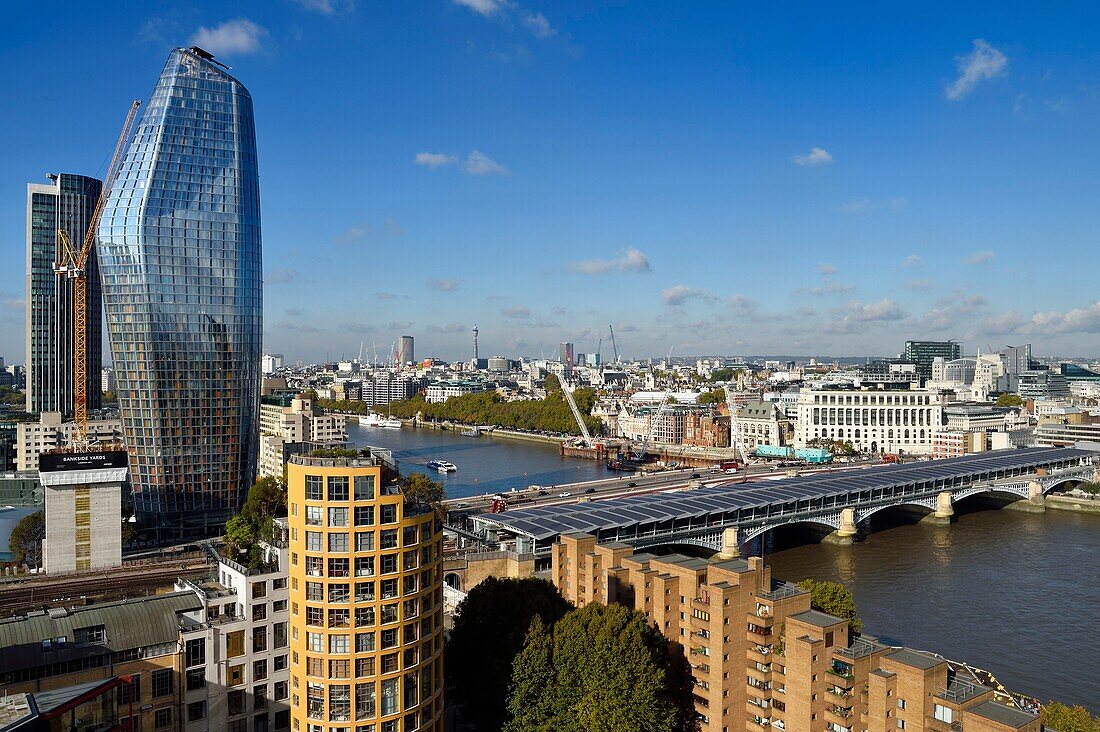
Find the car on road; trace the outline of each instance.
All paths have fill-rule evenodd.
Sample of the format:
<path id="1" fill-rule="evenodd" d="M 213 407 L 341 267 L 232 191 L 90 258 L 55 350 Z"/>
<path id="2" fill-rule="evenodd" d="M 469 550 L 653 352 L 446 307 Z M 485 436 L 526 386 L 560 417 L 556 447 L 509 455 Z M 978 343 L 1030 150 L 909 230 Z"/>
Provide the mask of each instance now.
<path id="1" fill-rule="evenodd" d="M 737 468 L 729 468 L 725 470 L 724 471 L 725 474 L 735 474 L 739 471 L 738 470 Z"/>
<path id="2" fill-rule="evenodd" d="M 696 473 L 692 473 L 690 477 L 693 479 L 697 479 L 701 477 L 699 473 L 695 472 Z"/>
<path id="3" fill-rule="evenodd" d="M 632 488 L 637 487 L 637 483 L 635 482 L 629 482 L 627 487 L 630 488 Z"/>
<path id="4" fill-rule="evenodd" d="M 537 494 L 537 495 L 541 497 L 548 496 L 549 492 L 545 490 L 539 490 Z"/>
<path id="5" fill-rule="evenodd" d="M 587 494 L 592 494 L 596 492 L 596 490 L 594 487 L 590 487 L 586 489 L 585 489 L 584 493 Z"/>
<path id="6" fill-rule="evenodd" d="M 571 496 L 572 494 L 569 492 L 562 492 L 558 494 L 558 497 L 562 498 L 566 498 Z"/>

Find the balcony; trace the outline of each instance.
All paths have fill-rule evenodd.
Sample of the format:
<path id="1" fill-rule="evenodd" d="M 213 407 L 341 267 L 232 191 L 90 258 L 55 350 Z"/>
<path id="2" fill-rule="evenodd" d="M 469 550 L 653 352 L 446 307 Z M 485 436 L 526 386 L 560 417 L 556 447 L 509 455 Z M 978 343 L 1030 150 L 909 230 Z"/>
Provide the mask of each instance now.
<path id="1" fill-rule="evenodd" d="M 941 690 L 937 695 L 946 700 L 959 703 L 964 702 L 991 691 L 990 688 L 953 677 L 949 682 L 947 688 Z"/>
<path id="2" fill-rule="evenodd" d="M 709 598 L 693 598 L 690 603 L 691 608 L 694 610 L 700 610 L 705 612 L 709 612 L 710 606 Z"/>
<path id="3" fill-rule="evenodd" d="M 759 615 L 754 612 L 747 613 L 746 620 L 749 625 L 754 625 L 759 627 L 771 629 L 774 623 L 774 619 L 770 611 L 765 615 Z"/>
<path id="4" fill-rule="evenodd" d="M 770 646 L 772 641 L 772 632 L 770 627 L 760 627 L 759 625 L 749 624 L 747 629 L 746 636 L 747 641 L 753 644 Z"/>
<path id="5" fill-rule="evenodd" d="M 747 670 L 749 677 L 763 683 L 770 682 L 772 678 L 772 668 L 771 664 L 759 664 L 765 668 L 761 668 L 756 664 L 749 664 Z"/>
<path id="6" fill-rule="evenodd" d="M 755 730 L 759 732 L 764 732 L 769 730 L 771 723 L 769 719 L 761 717 L 757 715 L 751 715 L 746 721 L 746 728 L 750 730 Z"/>
<path id="7" fill-rule="evenodd" d="M 850 690 L 835 685 L 830 687 L 826 690 L 832 695 L 846 700 L 852 698 L 853 694 Z"/>

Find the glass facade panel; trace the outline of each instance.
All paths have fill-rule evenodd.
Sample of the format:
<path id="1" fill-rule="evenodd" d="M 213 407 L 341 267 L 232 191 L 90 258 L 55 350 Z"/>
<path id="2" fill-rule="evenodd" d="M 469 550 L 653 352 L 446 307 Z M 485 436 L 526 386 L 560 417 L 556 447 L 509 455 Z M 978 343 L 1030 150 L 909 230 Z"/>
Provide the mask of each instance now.
<path id="1" fill-rule="evenodd" d="M 257 162 L 252 103 L 249 92 L 220 66 L 192 51 L 178 48 L 171 53 L 125 153 L 99 228 L 99 267 L 136 511 L 165 525 L 222 523 L 236 511 L 254 478 L 258 439 L 258 393 L 262 322 L 261 241 Z"/>

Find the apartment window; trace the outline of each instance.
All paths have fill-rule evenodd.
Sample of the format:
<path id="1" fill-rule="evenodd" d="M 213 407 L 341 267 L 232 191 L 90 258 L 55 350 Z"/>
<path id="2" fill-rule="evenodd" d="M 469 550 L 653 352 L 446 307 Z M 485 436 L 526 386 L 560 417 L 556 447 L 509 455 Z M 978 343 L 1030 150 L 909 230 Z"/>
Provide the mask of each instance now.
<path id="1" fill-rule="evenodd" d="M 226 732 L 248 732 L 247 727 L 247 719 L 243 718 L 242 719 L 230 720 L 226 728 Z"/>
<path id="2" fill-rule="evenodd" d="M 153 698 L 157 698 L 173 694 L 173 669 L 160 669 L 153 672 L 151 676 Z"/>
<path id="3" fill-rule="evenodd" d="M 374 575 L 375 569 L 374 557 L 355 557 L 355 574 L 357 577 L 372 576 Z"/>
<path id="4" fill-rule="evenodd" d="M 381 618 L 380 620 L 383 624 L 395 622 L 397 621 L 397 603 L 385 604 L 380 607 L 381 614 Z"/>
<path id="5" fill-rule="evenodd" d="M 324 550 L 323 537 L 322 532 L 308 531 L 306 533 L 306 547 L 307 551 L 320 552 Z"/>
<path id="6" fill-rule="evenodd" d="M 206 714 L 206 701 L 199 701 L 187 704 L 187 722 L 194 722 L 204 719 Z"/>
<path id="7" fill-rule="evenodd" d="M 346 608 L 340 609 L 330 609 L 328 612 L 328 627 L 333 628 L 344 628 L 349 626 L 350 616 L 350 611 Z"/>
<path id="8" fill-rule="evenodd" d="M 306 582 L 306 599 L 310 601 L 318 601 L 323 602 L 325 598 L 324 587 L 324 583 L 314 582 Z"/>
<path id="9" fill-rule="evenodd" d="M 349 570 L 350 564 L 348 558 L 330 558 L 328 561 L 328 576 L 337 578 L 342 577 L 349 577 Z"/>
<path id="10" fill-rule="evenodd" d="M 355 523 L 356 526 L 370 526 L 374 524 L 374 506 L 356 506 L 354 511 Z"/>
<path id="11" fill-rule="evenodd" d="M 276 730 L 284 730 L 289 728 L 290 722 L 289 710 L 284 709 L 275 712 L 273 720 L 273 728 Z"/>
<path id="12" fill-rule="evenodd" d="M 329 523 L 327 524 L 331 527 L 344 527 L 348 526 L 348 509 L 341 507 L 330 507 L 328 510 Z"/>
<path id="13" fill-rule="evenodd" d="M 316 577 L 324 577 L 324 557 L 318 557 L 306 556 L 306 572 L 307 576 Z"/>
<path id="14" fill-rule="evenodd" d="M 198 668 L 186 671 L 185 680 L 185 687 L 187 691 L 197 690 L 205 687 L 206 683 L 205 678 L 205 668 Z"/>
<path id="15" fill-rule="evenodd" d="M 375 582 L 357 582 L 355 585 L 355 598 L 356 602 L 373 601 L 375 597 Z M 357 576 L 359 576 L 359 567 L 357 562 L 356 571 Z"/>
<path id="16" fill-rule="evenodd" d="M 376 621 L 375 607 L 359 607 L 355 608 L 355 621 L 356 627 L 362 627 L 374 625 Z"/>
<path id="17" fill-rule="evenodd" d="M 363 632 L 356 634 L 356 652 L 359 653 L 371 652 L 375 651 L 375 632 Z"/>
<path id="18" fill-rule="evenodd" d="M 267 709 L 267 685 L 258 685 L 253 687 L 253 711 Z M 258 726 L 259 720 L 258 716 L 256 720 Z"/>
<path id="19" fill-rule="evenodd" d="M 385 524 L 396 523 L 398 520 L 396 504 L 388 504 L 380 506 L 380 523 Z"/>
<path id="20" fill-rule="evenodd" d="M 154 712 L 154 724 L 156 729 L 164 729 L 172 726 L 172 710 L 171 706 L 166 708 L 158 709 Z"/>
<path id="21" fill-rule="evenodd" d="M 397 572 L 397 567 L 398 563 L 396 554 L 386 554 L 381 557 L 381 573 L 385 574 Z"/>
<path id="22" fill-rule="evenodd" d="M 244 681 L 244 666 L 242 663 L 241 665 L 229 666 L 227 672 L 227 686 L 236 686 L 242 684 Z"/>
<path id="23" fill-rule="evenodd" d="M 356 476 L 354 479 L 354 497 L 356 501 L 365 500 L 372 500 L 375 496 L 375 478 L 372 474 L 371 476 Z"/>
<path id="24" fill-rule="evenodd" d="M 205 653 L 206 643 L 204 638 L 186 640 L 185 651 L 186 663 L 187 667 L 205 664 Z"/>
<path id="25" fill-rule="evenodd" d="M 272 580 L 272 589 L 275 590 L 286 589 L 287 585 L 287 577 L 281 577 Z"/>
<path id="26" fill-rule="evenodd" d="M 319 501 L 323 500 L 323 476 L 306 475 L 306 500 L 312 500 Z"/>
<path id="27" fill-rule="evenodd" d="M 939 704 L 934 704 L 934 713 L 935 719 L 942 721 L 949 724 L 953 722 L 953 709 Z"/>
<path id="28" fill-rule="evenodd" d="M 274 623 L 272 627 L 273 631 L 273 648 L 284 648 L 288 645 L 287 634 L 287 623 L 285 622 Z"/>
<path id="29" fill-rule="evenodd" d="M 329 666 L 328 677 L 331 679 L 345 679 L 350 678 L 351 661 L 348 659 L 333 659 L 328 662 Z"/>
<path id="30" fill-rule="evenodd" d="M 308 656 L 307 655 L 306 672 L 308 676 L 319 677 L 324 677 L 325 673 L 325 660 L 321 658 Z"/>
<path id="31" fill-rule="evenodd" d="M 289 698 L 289 692 L 288 683 L 285 681 L 279 681 L 274 684 L 274 694 L 273 696 L 274 700 L 283 700 Z"/>
<path id="32" fill-rule="evenodd" d="M 897 707 L 900 709 L 906 709 L 906 701 L 903 699 L 899 698 L 897 701 Z"/>
<path id="33" fill-rule="evenodd" d="M 288 600 L 277 600 L 272 602 L 272 612 L 278 612 L 285 611 L 287 608 Z"/>
<path id="34" fill-rule="evenodd" d="M 346 583 L 341 583 L 339 584 L 333 584 L 329 586 L 329 603 L 348 603 L 350 594 L 349 585 Z"/>
<path id="35" fill-rule="evenodd" d="M 244 654 L 244 630 L 230 632 L 226 634 L 226 656 L 230 658 L 236 657 Z"/>
<path id="36" fill-rule="evenodd" d="M 118 705 L 136 704 L 140 704 L 140 674 L 135 674 L 132 678 L 131 682 L 127 684 L 125 683 L 116 688 L 116 700 Z"/>
<path id="37" fill-rule="evenodd" d="M 375 687 L 374 683 L 367 683 L 363 684 L 356 684 L 355 693 L 355 698 L 356 718 L 360 720 L 374 718 L 376 711 L 375 706 L 376 696 Z"/>
<path id="38" fill-rule="evenodd" d="M 371 657 L 367 658 L 359 658 L 355 660 L 356 677 L 359 678 L 369 677 L 375 675 L 375 658 Z"/>
<path id="39" fill-rule="evenodd" d="M 341 684 L 329 686 L 329 696 L 330 714 L 329 719 L 333 721 L 346 721 L 350 719 L 351 709 L 351 685 Z"/>
<path id="40" fill-rule="evenodd" d="M 381 715 L 386 716 L 396 714 L 398 710 L 398 679 L 389 679 L 381 681 L 381 706 L 380 711 Z"/>
<path id="41" fill-rule="evenodd" d="M 235 690 L 228 693 L 227 698 L 229 715 L 236 715 L 244 713 L 244 691 L 240 690 Z"/>
<path id="42" fill-rule="evenodd" d="M 398 653 L 389 653 L 391 654 L 386 654 L 381 657 L 381 673 L 386 674 L 396 672 L 398 669 Z"/>
<path id="43" fill-rule="evenodd" d="M 374 532 L 368 531 L 356 532 L 356 551 L 362 552 L 374 550 Z"/>
<path id="44" fill-rule="evenodd" d="M 387 579 L 380 582 L 380 593 L 381 599 L 393 599 L 398 596 L 397 581 L 396 579 Z"/>
<path id="45" fill-rule="evenodd" d="M 380 532 L 380 539 L 379 543 L 380 549 L 384 550 L 397 548 L 398 544 L 398 530 L 384 530 Z"/>
<path id="46" fill-rule="evenodd" d="M 267 607 L 266 603 L 257 604 L 252 606 L 252 621 L 262 621 L 266 619 L 267 615 Z"/>
<path id="47" fill-rule="evenodd" d="M 906 729 L 905 728 L 905 720 L 901 719 L 897 719 L 896 722 L 897 729 L 902 730 Z"/>
<path id="48" fill-rule="evenodd" d="M 307 649 L 312 652 L 320 653 L 324 652 L 324 634 L 321 633 L 307 632 Z"/>
<path id="49" fill-rule="evenodd" d="M 347 476 L 328 476 L 328 501 L 348 501 L 349 497 L 349 480 Z"/>
<path id="50" fill-rule="evenodd" d="M 252 595 L 252 599 L 261 599 L 266 597 L 266 592 L 267 586 L 266 581 L 253 582 L 251 587 Z"/>
<path id="51" fill-rule="evenodd" d="M 277 656 L 275 657 L 273 667 L 275 672 L 279 671 L 284 670 L 288 668 L 288 656 L 284 654 L 285 655 Z"/>
<path id="52" fill-rule="evenodd" d="M 266 679 L 268 674 L 267 661 L 263 659 L 254 661 L 253 666 L 253 681 L 260 681 Z"/>
<path id="53" fill-rule="evenodd" d="M 318 506 L 307 506 L 305 521 L 306 525 L 317 526 L 323 525 L 323 520 L 324 512 L 322 507 Z"/>
<path id="54" fill-rule="evenodd" d="M 329 636 L 329 653 L 335 653 L 346 654 L 350 651 L 349 642 L 350 637 L 345 634 L 334 634 Z"/>
<path id="55" fill-rule="evenodd" d="M 396 647 L 397 643 L 397 629 L 387 629 L 382 631 L 381 632 L 381 649 L 387 649 Z"/>

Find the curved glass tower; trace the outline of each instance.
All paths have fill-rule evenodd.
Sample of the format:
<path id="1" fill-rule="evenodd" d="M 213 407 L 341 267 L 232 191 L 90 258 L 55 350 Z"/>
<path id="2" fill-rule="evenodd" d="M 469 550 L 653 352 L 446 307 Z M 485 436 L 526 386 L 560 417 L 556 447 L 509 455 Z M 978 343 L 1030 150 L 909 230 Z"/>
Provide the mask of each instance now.
<path id="1" fill-rule="evenodd" d="M 199 48 L 172 51 L 123 158 L 100 224 L 98 248 L 102 290 L 136 510 L 145 522 L 192 531 L 209 525 L 213 529 L 235 513 L 255 475 L 262 320 L 261 242 L 257 163 L 252 101 L 247 89 Z"/>

